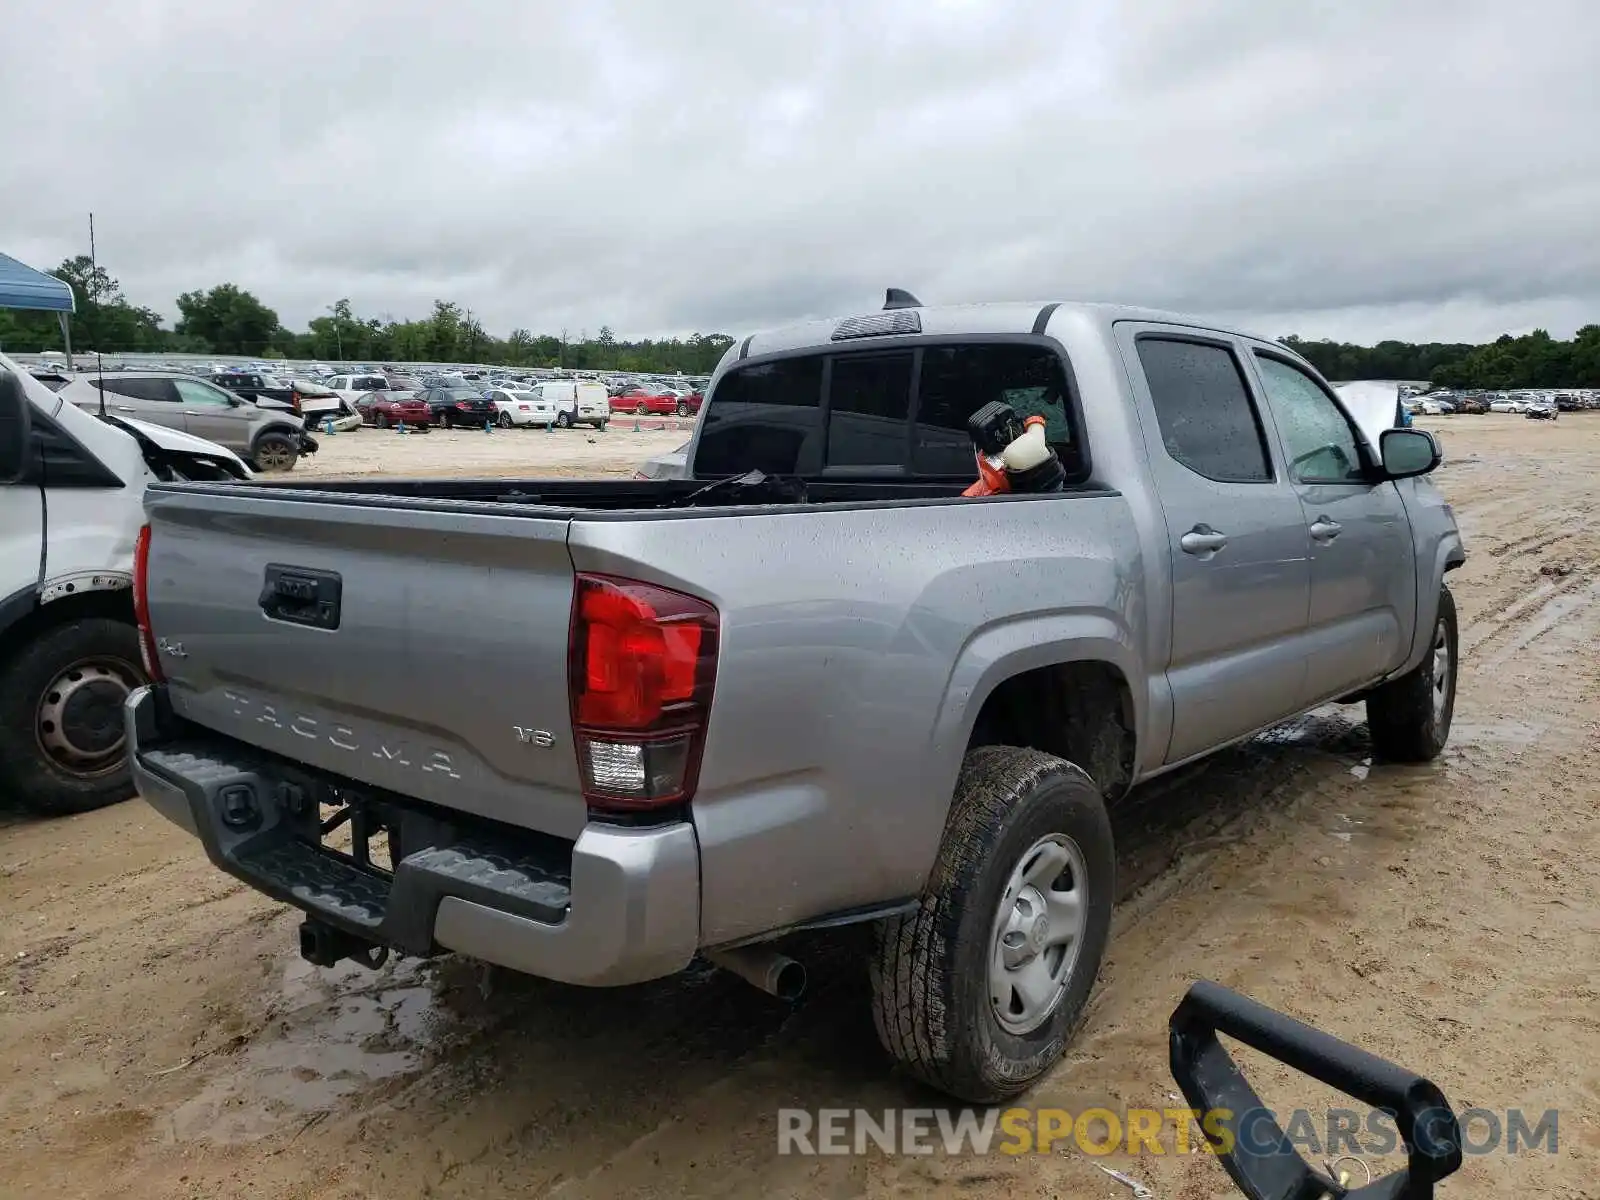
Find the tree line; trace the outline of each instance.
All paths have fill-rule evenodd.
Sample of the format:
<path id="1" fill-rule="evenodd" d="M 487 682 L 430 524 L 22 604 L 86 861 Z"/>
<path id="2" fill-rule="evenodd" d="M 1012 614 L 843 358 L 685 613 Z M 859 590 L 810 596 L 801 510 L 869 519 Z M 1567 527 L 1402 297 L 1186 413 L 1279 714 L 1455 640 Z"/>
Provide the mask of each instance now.
<path id="1" fill-rule="evenodd" d="M 54 274 L 74 287 L 78 307 L 72 324 L 74 350 L 207 353 L 351 362 L 461 362 L 656 373 L 709 374 L 733 339 L 725 334 L 696 334 L 686 339 L 624 341 L 603 325 L 592 338 L 587 331 L 536 334 L 519 327 L 503 338 L 491 334 L 459 303 L 438 299 L 428 317 L 405 322 L 356 315 L 348 298 L 337 301 L 299 333 L 283 327 L 275 311 L 232 282 L 178 296 L 179 321 L 169 330 L 156 311 L 129 302 L 116 279 L 82 255 L 64 261 Z M 1370 347 L 1328 340 L 1280 339 L 1332 380 L 1377 379 L 1426 380 L 1441 387 L 1486 389 L 1600 387 L 1600 325 L 1590 323 L 1565 342 L 1540 329 L 1521 337 L 1503 336 L 1488 344 L 1380 342 Z M 0 347 L 26 352 L 64 348 L 55 314 L 0 310 Z"/>
<path id="2" fill-rule="evenodd" d="M 1306 341 L 1290 335 L 1280 340 L 1312 363 L 1325 377 L 1335 381 L 1366 379 L 1425 380 L 1437 387 L 1501 390 L 1520 388 L 1600 388 L 1600 324 L 1589 324 L 1579 329 L 1571 341 L 1558 340 L 1542 329 L 1519 337 L 1504 335 L 1484 345 L 1384 341 L 1369 347 L 1325 340 Z"/>
<path id="3" fill-rule="evenodd" d="M 710 374 L 734 338 L 723 334 L 695 334 L 685 339 L 624 341 L 605 325 L 591 337 L 588 331 L 536 334 L 519 327 L 503 338 L 491 334 L 459 303 L 438 299 L 427 318 L 405 321 L 385 320 L 357 315 L 348 299 L 340 299 L 300 333 L 283 327 L 276 312 L 232 282 L 178 296 L 179 320 L 168 330 L 157 311 L 130 303 L 116 279 L 82 255 L 64 261 L 53 274 L 72 285 L 78 306 L 71 323 L 73 351 L 215 354 L 337 362 L 455 362 L 690 375 Z M 65 349 L 55 313 L 0 309 L 0 348 L 22 352 Z"/>

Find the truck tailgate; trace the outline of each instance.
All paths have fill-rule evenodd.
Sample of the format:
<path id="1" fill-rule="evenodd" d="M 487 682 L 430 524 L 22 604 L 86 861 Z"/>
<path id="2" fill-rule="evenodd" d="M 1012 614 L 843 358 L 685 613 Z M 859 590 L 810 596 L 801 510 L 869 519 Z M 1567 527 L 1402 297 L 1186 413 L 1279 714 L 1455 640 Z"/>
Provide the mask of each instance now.
<path id="1" fill-rule="evenodd" d="M 568 518 L 490 514 L 480 505 L 393 506 L 339 503 L 336 498 L 187 490 L 154 486 L 145 495 L 151 534 L 148 574 L 150 620 L 173 709 L 178 716 L 302 763 L 420 799 L 563 837 L 577 838 L 586 818 L 570 732 L 566 672 L 573 571 L 567 544 Z"/>

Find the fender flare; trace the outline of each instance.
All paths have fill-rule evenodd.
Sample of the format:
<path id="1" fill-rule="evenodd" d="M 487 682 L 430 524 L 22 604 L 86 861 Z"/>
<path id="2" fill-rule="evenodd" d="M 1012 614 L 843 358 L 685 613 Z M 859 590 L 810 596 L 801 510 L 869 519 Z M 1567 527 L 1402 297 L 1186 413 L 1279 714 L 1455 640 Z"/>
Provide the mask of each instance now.
<path id="1" fill-rule="evenodd" d="M 1115 612 L 1085 610 L 1026 616 L 981 628 L 966 642 L 955 661 L 929 737 L 928 751 L 940 777 L 953 784 L 979 712 L 997 687 L 1006 680 L 1036 668 L 1081 663 L 1099 663 L 1116 669 L 1128 684 L 1132 706 L 1135 762 L 1149 732 L 1149 698 L 1141 659 L 1131 631 Z"/>

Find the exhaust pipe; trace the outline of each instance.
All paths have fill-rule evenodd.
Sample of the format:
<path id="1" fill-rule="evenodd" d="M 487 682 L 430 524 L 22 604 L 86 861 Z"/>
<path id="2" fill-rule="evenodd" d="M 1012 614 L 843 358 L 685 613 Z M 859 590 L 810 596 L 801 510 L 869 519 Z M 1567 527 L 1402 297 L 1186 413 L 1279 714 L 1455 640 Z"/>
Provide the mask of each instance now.
<path id="1" fill-rule="evenodd" d="M 803 993 L 806 986 L 806 971 L 801 963 L 773 950 L 756 945 L 704 952 L 703 957 L 709 962 L 740 977 L 764 992 L 787 1002 L 795 1002 Z"/>

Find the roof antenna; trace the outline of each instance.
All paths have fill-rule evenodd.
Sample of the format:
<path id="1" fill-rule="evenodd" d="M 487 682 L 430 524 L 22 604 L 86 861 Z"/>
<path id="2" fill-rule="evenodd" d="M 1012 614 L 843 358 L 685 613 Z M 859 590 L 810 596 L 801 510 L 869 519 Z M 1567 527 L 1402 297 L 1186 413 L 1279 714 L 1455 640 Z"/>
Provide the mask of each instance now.
<path id="1" fill-rule="evenodd" d="M 96 328 L 96 365 L 99 400 L 99 415 L 103 421 L 106 417 L 105 394 L 103 371 L 103 361 L 101 351 L 102 329 Z M 91 265 L 90 285 L 95 286 L 98 274 L 93 214 L 91 210 L 88 215 Z M 86 294 L 86 300 L 91 300 L 90 296 Z"/>
<path id="2" fill-rule="evenodd" d="M 922 303 L 913 294 L 903 289 L 889 287 L 886 292 L 885 302 L 882 308 L 886 311 L 907 308 L 921 307 Z"/>

